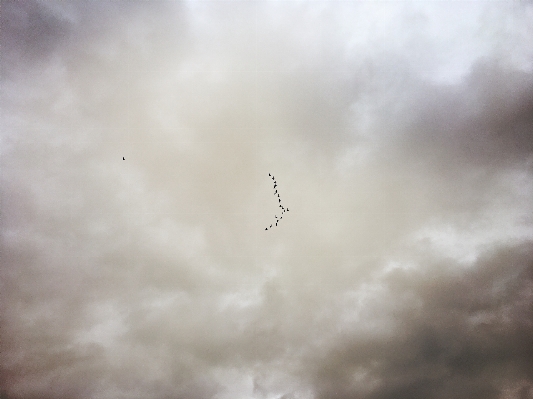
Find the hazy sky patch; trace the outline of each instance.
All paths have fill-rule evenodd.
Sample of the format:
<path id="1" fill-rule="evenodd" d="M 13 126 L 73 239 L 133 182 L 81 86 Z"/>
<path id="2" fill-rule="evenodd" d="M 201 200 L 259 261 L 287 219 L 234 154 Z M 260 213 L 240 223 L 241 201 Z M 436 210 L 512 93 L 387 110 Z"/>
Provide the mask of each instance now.
<path id="1" fill-rule="evenodd" d="M 533 7 L 528 2 L 226 2 L 5 1 L 1 5 L 1 172 L 0 387 L 4 398 L 259 398 L 263 399 L 396 398 L 524 398 L 533 395 L 533 251 L 533 51 Z M 275 176 L 282 205 L 291 211 L 282 214 L 269 172 Z"/>

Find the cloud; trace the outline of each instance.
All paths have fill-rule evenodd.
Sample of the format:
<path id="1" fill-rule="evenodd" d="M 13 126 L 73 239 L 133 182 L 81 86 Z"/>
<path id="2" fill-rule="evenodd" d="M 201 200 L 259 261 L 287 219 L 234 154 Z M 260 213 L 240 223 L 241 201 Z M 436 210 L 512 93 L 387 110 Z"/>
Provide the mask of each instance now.
<path id="1" fill-rule="evenodd" d="M 533 393 L 532 353 L 533 221 L 533 149 L 530 135 L 533 125 L 530 4 L 467 3 L 225 2 L 6 2 L 2 2 L 2 157 L 0 230 L 2 234 L 0 361 L 2 398 L 111 398 L 331 398 L 454 397 L 521 398 Z M 264 232 L 280 213 L 268 174 L 274 174 L 284 206 L 290 208 L 277 228 Z"/>

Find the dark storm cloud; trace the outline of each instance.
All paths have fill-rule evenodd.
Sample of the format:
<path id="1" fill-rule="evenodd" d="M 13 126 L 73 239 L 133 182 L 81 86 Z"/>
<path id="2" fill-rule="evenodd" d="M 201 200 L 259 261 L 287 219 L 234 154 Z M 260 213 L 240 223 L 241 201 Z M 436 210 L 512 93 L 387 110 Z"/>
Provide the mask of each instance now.
<path id="1" fill-rule="evenodd" d="M 416 398 L 452 396 L 462 398 L 481 396 L 498 398 L 501 394 L 501 386 L 507 381 L 530 381 L 532 373 L 533 321 L 531 310 L 533 275 L 533 256 L 529 244 L 517 247 L 504 246 L 490 252 L 476 263 L 473 269 L 465 273 L 450 273 L 448 262 L 444 259 L 437 263 L 428 259 L 424 269 L 416 272 L 394 271 L 385 280 L 387 300 L 408 294 L 411 299 L 404 309 L 398 308 L 393 311 L 396 327 L 391 336 L 355 338 L 345 336 L 339 339 L 342 343 L 325 356 L 313 361 L 313 377 L 321 397 L 350 397 L 365 391 L 358 384 L 361 374 L 373 389 L 366 397 L 375 398 L 410 397 Z"/>
<path id="2" fill-rule="evenodd" d="M 414 92 L 409 103 L 399 105 L 398 113 L 409 112 L 409 118 L 401 128 L 402 136 L 392 144 L 403 146 L 406 152 L 405 156 L 415 162 L 424 161 L 441 171 L 451 169 L 455 172 L 464 167 L 481 167 L 490 169 L 513 166 L 516 162 L 525 162 L 533 153 L 533 141 L 530 134 L 533 128 L 533 79 L 530 73 L 504 68 L 494 60 L 482 60 L 475 64 L 462 85 L 449 86 L 431 85 L 413 82 Z M 413 109 L 417 110 L 416 114 L 411 113 Z"/>
<path id="3" fill-rule="evenodd" d="M 0 387 L 7 398 L 306 398 L 518 398 L 531 396 L 533 385 L 533 296 L 532 78 L 530 4 L 479 3 L 239 2 L 61 2 L 2 2 L 2 200 L 1 204 L 2 264 L 0 271 L 1 324 Z M 274 174 L 285 205 L 291 210 L 275 230 L 263 231 L 278 210 L 268 173 Z"/>

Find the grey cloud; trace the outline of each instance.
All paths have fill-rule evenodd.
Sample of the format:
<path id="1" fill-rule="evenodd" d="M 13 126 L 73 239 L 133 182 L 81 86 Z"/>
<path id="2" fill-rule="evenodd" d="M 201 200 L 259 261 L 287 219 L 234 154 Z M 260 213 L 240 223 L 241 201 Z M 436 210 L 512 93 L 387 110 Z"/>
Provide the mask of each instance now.
<path id="1" fill-rule="evenodd" d="M 451 394 L 458 397 L 470 397 L 474 396 L 499 397 L 501 384 L 514 379 L 529 379 L 532 371 L 531 354 L 532 338 L 530 309 L 533 259 L 528 245 L 519 247 L 503 247 L 480 260 L 471 271 L 462 274 L 450 273 L 445 260 L 437 264 L 427 264 L 426 269 L 415 273 L 396 271 L 383 280 L 389 289 L 387 301 L 408 292 L 414 295 L 412 303 L 393 312 L 398 327 L 391 337 L 362 337 L 347 335 L 339 339 L 341 343 L 323 356 L 307 363 L 321 397 L 349 397 L 362 394 L 366 397 L 385 398 L 396 396 L 421 397 L 444 397 Z M 362 381 L 373 389 L 368 393 Z"/>
<path id="2" fill-rule="evenodd" d="M 415 103 L 407 104 L 409 108 L 418 107 L 418 112 L 414 119 L 407 121 L 405 128 L 407 140 L 403 144 L 408 151 L 406 155 L 417 160 L 423 157 L 443 171 L 449 168 L 455 170 L 467 163 L 474 167 L 494 167 L 511 166 L 516 162 L 527 160 L 533 154 L 532 142 L 528 133 L 532 127 L 531 113 L 533 104 L 531 94 L 533 84 L 531 74 L 519 71 L 509 71 L 489 59 L 473 65 L 471 73 L 466 77 L 463 85 L 448 87 L 427 87 L 422 91 L 414 90 L 421 94 Z M 449 154 L 454 156 L 452 164 Z M 435 159 L 442 161 L 435 164 Z"/>
<path id="3" fill-rule="evenodd" d="M 447 4 L 312 2 L 72 2 L 2 2 L 2 168 L 0 300 L 1 318 L 0 386 L 4 398 L 319 398 L 460 397 L 515 398 L 530 396 L 533 388 L 531 312 L 533 213 L 531 67 L 527 48 L 533 33 L 527 19 L 532 5 L 488 3 Z M 276 229 L 263 231 L 279 212 L 268 173 L 275 174 L 283 202 L 290 210 Z"/>
<path id="4" fill-rule="evenodd" d="M 3 47 L 2 54 L 4 72 L 10 73 L 15 66 L 19 68 L 26 64 L 38 62 L 42 58 L 49 57 L 56 52 L 71 32 L 72 28 L 71 24 L 52 12 L 45 5 L 38 2 L 29 2 L 3 1 L 0 21 L 2 25 L 3 35 L 2 43 Z"/>

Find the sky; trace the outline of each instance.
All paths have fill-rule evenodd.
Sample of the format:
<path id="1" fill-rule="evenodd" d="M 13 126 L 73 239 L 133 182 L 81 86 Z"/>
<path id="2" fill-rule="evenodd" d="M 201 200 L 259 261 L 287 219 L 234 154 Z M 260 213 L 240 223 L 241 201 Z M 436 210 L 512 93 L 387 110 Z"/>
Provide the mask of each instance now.
<path id="1" fill-rule="evenodd" d="M 0 1 L 1 108 L 0 171 L 0 393 L 2 399 L 446 399 L 533 399 L 533 41 L 533 3 L 529 1 L 100 1 Z M 282 205 L 290 210 L 269 230 L 281 212 L 270 174 L 274 175 Z"/>

